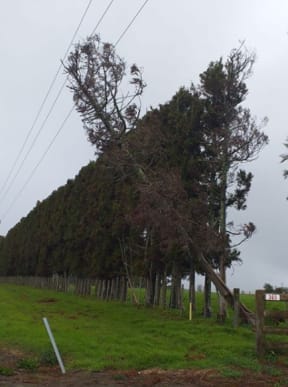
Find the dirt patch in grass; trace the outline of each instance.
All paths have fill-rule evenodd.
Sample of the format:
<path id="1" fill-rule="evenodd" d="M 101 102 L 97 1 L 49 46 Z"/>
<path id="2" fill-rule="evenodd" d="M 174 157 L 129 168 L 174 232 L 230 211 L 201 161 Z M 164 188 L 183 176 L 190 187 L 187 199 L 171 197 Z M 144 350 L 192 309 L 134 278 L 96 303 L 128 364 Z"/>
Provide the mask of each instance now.
<path id="1" fill-rule="evenodd" d="M 2 347 L 0 351 L 0 367 L 4 369 L 5 368 L 13 370 L 15 369 L 18 361 L 23 357 L 23 353 L 20 351 L 15 349 L 11 350 L 12 349 L 4 348 Z"/>
<path id="2" fill-rule="evenodd" d="M 91 372 L 80 370 L 75 370 L 69 371 L 64 375 L 62 375 L 58 366 L 45 367 L 41 366 L 34 370 L 21 369 L 17 366 L 19 359 L 23 359 L 23 353 L 16 350 L 0 349 L 0 386 L 11 387 L 15 387 L 46 386 L 50 387 L 59 386 L 76 387 L 108 386 L 112 387 L 123 386 L 159 386 L 189 386 L 193 387 L 224 386 L 230 387 L 257 386 L 283 386 L 288 385 L 288 374 L 285 368 L 280 375 L 274 375 L 269 372 L 265 372 L 265 367 L 263 364 L 263 372 L 256 373 L 242 369 L 241 372 L 228 374 L 225 376 L 215 369 L 195 370 L 191 369 L 171 371 L 154 368 L 140 371 L 132 370 L 125 371 L 115 370 L 106 370 L 102 372 Z"/>

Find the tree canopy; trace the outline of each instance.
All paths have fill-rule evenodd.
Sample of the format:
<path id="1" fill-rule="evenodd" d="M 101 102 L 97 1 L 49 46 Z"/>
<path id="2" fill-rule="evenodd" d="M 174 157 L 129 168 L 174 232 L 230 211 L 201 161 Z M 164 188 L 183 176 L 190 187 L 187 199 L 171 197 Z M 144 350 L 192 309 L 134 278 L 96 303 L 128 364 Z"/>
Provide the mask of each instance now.
<path id="1" fill-rule="evenodd" d="M 240 257 L 232 242 L 233 235 L 243 236 L 241 242 L 251 236 L 255 228 L 251 221 L 235 230 L 232 222 L 227 222 L 227 210 L 231 207 L 244 211 L 253 176 L 243 168 L 242 164 L 254 160 L 268 139 L 262 131 L 262 123 L 258 124 L 248 108 L 243 107 L 248 91 L 245 81 L 250 76 L 255 57 L 241 46 L 232 51 L 225 62 L 222 58 L 211 63 L 200 76 L 200 84 L 189 88 L 181 87 L 168 102 L 150 110 L 140 119 L 140 97 L 145 86 L 139 66 L 133 64 L 130 68 L 130 84 L 132 91 L 123 92 L 126 64 L 116 53 L 114 47 L 95 36 L 77 45 L 65 64 L 76 109 L 80 114 L 89 140 L 95 147 L 98 159 L 82 169 L 77 177 L 53 193 L 36 207 L 12 229 L 0 244 L 0 270 L 3 275 L 48 275 L 57 273 L 108 278 L 121 274 L 129 276 L 135 275 L 147 278 L 148 302 L 152 302 L 157 293 L 157 283 L 164 283 L 168 276 L 172 276 L 172 283 L 179 287 L 179 279 L 193 271 L 204 272 L 198 260 L 199 254 L 205 254 L 212 267 L 218 270 L 225 282 L 225 269 Z"/>

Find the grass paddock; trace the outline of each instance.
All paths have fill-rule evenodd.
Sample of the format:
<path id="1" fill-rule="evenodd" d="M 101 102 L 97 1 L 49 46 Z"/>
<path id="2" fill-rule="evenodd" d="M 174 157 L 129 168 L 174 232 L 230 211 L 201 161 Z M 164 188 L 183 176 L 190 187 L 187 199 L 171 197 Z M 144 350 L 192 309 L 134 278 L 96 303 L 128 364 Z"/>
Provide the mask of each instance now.
<path id="1" fill-rule="evenodd" d="M 124 303 L 99 301 L 92 297 L 84 297 L 15 285 L 0 284 L 0 305 L 1 309 L 0 330 L 0 342 L 3 347 L 21 350 L 27 359 L 38 359 L 51 351 L 51 346 L 41 318 L 47 317 L 67 369 L 77 368 L 93 370 L 118 369 L 145 369 L 155 367 L 166 369 L 201 368 L 216 368 L 225 375 L 240 374 L 245 369 L 258 372 L 264 366 L 256 359 L 255 348 L 255 334 L 249 326 L 244 326 L 234 329 L 232 325 L 232 312 L 224 325 L 217 325 L 215 315 L 210 319 L 202 319 L 201 314 L 203 294 L 198 294 L 198 311 L 193 317 L 192 321 L 188 320 L 188 304 L 183 312 L 151 308 Z M 241 296 L 241 300 L 254 310 L 254 297 L 247 295 Z M 217 308 L 217 296 L 213 295 L 213 309 Z"/>

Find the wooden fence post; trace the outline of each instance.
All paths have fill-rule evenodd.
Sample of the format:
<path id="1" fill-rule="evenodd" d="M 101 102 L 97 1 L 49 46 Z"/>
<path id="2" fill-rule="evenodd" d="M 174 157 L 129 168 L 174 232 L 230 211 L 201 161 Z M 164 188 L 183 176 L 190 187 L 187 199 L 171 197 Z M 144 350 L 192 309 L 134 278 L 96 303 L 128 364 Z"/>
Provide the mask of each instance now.
<path id="1" fill-rule="evenodd" d="M 235 288 L 233 289 L 234 297 L 234 315 L 233 324 L 234 328 L 237 328 L 239 325 L 240 306 L 239 300 L 240 294 L 240 290 L 239 288 Z"/>
<path id="2" fill-rule="evenodd" d="M 264 356 L 265 352 L 265 346 L 264 327 L 264 312 L 265 302 L 264 297 L 265 293 L 264 290 L 256 290 L 256 350 L 257 356 L 261 358 Z"/>

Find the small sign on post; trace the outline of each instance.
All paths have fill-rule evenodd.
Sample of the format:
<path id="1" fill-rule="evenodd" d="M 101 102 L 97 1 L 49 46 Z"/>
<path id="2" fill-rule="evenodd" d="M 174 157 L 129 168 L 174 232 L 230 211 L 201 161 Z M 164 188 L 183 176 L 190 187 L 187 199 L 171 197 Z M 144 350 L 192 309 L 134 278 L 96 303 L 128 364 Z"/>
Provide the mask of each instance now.
<path id="1" fill-rule="evenodd" d="M 266 295 L 265 293 L 265 300 L 268 301 L 280 301 L 280 294 L 271 294 L 267 293 Z"/>

